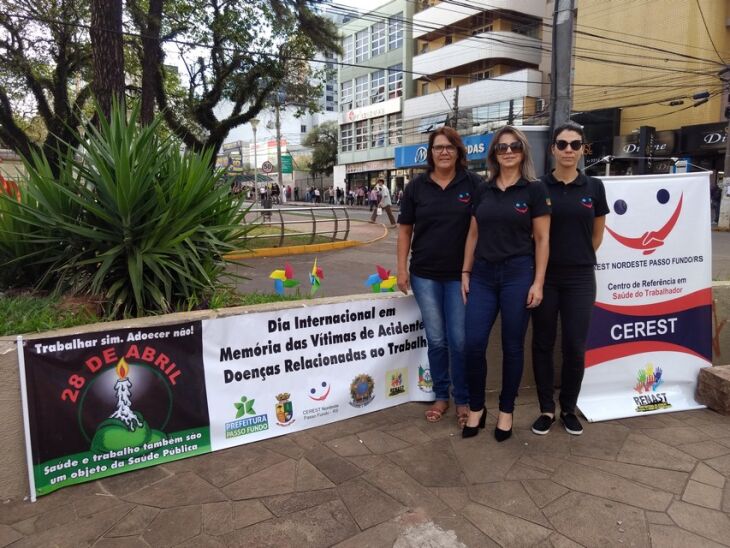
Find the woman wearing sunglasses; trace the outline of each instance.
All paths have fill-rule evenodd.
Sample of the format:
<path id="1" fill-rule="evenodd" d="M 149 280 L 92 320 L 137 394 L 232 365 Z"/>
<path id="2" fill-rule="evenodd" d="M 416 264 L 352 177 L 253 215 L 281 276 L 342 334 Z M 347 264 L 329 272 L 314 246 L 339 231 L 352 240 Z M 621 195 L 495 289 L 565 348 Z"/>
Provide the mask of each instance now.
<path id="1" fill-rule="evenodd" d="M 583 428 L 576 415 L 576 405 L 583 377 L 586 339 L 596 294 L 594 267 L 596 260 L 595 252 L 601 244 L 605 225 L 605 215 L 609 212 L 602 180 L 584 175 L 577 167 L 584 150 L 584 135 L 582 127 L 572 121 L 555 128 L 551 149 L 555 162 L 555 169 L 542 177 L 552 201 L 552 216 L 550 230 L 550 252 L 541 306 L 533 311 L 533 366 L 541 414 L 532 426 L 532 431 L 539 435 L 547 434 L 555 420 L 555 403 L 553 397 L 553 353 L 559 314 L 562 334 L 561 346 L 563 358 L 559 399 L 561 411 L 561 421 L 568 434 L 581 435 Z"/>
<path id="2" fill-rule="evenodd" d="M 458 424 L 462 428 L 468 414 L 468 394 L 466 385 L 463 350 L 464 340 L 465 309 L 461 294 L 461 266 L 463 261 L 464 245 L 471 217 L 471 204 L 477 185 L 484 183 L 481 177 L 467 170 L 467 151 L 458 133 L 453 128 L 443 127 L 430 135 L 427 153 L 428 172 L 414 178 L 405 188 L 400 207 L 397 252 L 397 277 L 399 289 L 406 293 L 411 287 L 421 312 L 427 338 L 429 367 L 436 401 L 425 413 L 428 422 L 438 422 L 449 407 L 450 389 L 452 384 Z M 407 264 L 410 251 L 410 274 Z"/>
<path id="3" fill-rule="evenodd" d="M 514 406 L 523 370 L 524 354 L 524 339 L 531 309 L 541 305 L 544 275 L 548 259 L 550 215 L 550 207 L 544 183 L 535 180 L 528 142 L 524 134 L 515 128 L 506 125 L 495 133 L 489 146 L 487 160 L 491 177 L 475 196 L 470 227 L 465 246 L 462 280 L 462 296 L 466 304 L 465 351 L 470 412 L 461 436 L 465 438 L 475 436 L 485 425 L 486 350 L 490 331 L 499 313 L 501 318 L 503 359 L 502 368 L 502 388 L 499 398 L 499 413 L 494 433 L 496 441 L 504 441 L 511 436 Z"/>

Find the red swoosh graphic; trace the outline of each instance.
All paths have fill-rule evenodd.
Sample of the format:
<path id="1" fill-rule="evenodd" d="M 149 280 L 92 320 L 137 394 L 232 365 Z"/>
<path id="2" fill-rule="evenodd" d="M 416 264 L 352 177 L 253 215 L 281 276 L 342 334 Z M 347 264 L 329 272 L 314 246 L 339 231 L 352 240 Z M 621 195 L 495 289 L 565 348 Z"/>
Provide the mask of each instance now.
<path id="1" fill-rule="evenodd" d="M 643 254 L 646 255 L 653 253 L 659 247 L 663 245 L 665 239 L 674 227 L 680 215 L 683 201 L 683 193 L 672 215 L 662 228 L 656 231 L 650 231 L 646 232 L 640 237 L 627 237 L 617 233 L 607 226 L 606 229 L 615 239 L 627 247 L 639 250 L 643 250 Z"/>
<path id="2" fill-rule="evenodd" d="M 321 401 L 325 400 L 328 396 L 330 392 L 331 388 L 331 384 L 329 387 L 328 385 L 327 391 L 320 397 L 316 397 L 310 396 L 309 395 L 310 399 L 317 401 Z"/>
<path id="3" fill-rule="evenodd" d="M 596 302 L 595 306 L 602 309 L 619 314 L 635 316 L 643 316 L 660 315 L 674 313 L 702 306 L 709 306 L 712 302 L 712 288 L 705 288 L 692 293 L 672 300 L 650 304 L 627 306 L 623 306 Z"/>
<path id="4" fill-rule="evenodd" d="M 705 357 L 685 347 L 671 343 L 656 341 L 643 341 L 637 342 L 626 343 L 588 350 L 585 355 L 585 368 L 597 365 L 601 363 L 635 354 L 647 352 L 670 351 L 688 354 L 710 363 Z"/>

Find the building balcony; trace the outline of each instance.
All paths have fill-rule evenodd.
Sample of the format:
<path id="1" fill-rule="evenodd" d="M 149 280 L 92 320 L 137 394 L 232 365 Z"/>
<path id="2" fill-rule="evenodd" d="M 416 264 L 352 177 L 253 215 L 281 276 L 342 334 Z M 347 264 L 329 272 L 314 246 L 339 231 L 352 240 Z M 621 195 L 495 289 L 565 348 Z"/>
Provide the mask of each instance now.
<path id="1" fill-rule="evenodd" d="M 470 0 L 470 7 L 444 2 L 415 14 L 413 18 L 413 38 L 418 38 L 428 34 L 436 29 L 447 27 L 467 18 L 484 11 L 503 10 L 529 15 L 538 18 L 545 16 L 545 0 Z"/>
<path id="2" fill-rule="evenodd" d="M 542 73 L 534 69 L 524 69 L 490 79 L 483 80 L 459 87 L 459 109 L 465 109 L 523 97 L 541 97 Z M 426 117 L 449 111 L 453 108 L 455 88 L 450 88 L 441 91 L 436 91 L 427 95 L 406 100 L 403 107 L 403 119 L 407 120 Z"/>
<path id="3" fill-rule="evenodd" d="M 412 70 L 417 74 L 429 76 L 442 73 L 464 65 L 490 59 L 510 59 L 538 66 L 541 60 L 541 40 L 525 36 L 514 32 L 493 31 L 482 33 L 440 48 L 436 50 L 418 55 L 413 58 Z"/>

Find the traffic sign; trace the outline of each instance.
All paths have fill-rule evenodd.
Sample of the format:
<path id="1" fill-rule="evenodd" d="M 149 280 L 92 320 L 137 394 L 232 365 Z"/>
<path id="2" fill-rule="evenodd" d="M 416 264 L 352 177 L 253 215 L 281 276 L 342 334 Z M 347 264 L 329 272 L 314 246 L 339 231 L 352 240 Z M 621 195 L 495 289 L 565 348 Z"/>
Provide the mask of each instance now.
<path id="1" fill-rule="evenodd" d="M 274 168 L 273 164 L 269 161 L 268 160 L 263 163 L 261 168 L 264 173 L 270 173 L 272 172 Z"/>

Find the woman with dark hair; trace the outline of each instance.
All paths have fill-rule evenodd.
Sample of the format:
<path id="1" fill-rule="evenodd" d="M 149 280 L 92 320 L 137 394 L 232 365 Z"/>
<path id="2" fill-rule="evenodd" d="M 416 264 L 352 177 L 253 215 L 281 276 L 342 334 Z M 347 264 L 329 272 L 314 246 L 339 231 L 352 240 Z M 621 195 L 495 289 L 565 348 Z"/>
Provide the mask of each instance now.
<path id="1" fill-rule="evenodd" d="M 467 151 L 458 133 L 451 128 L 443 127 L 430 135 L 427 153 L 428 172 L 415 177 L 405 188 L 400 207 L 397 253 L 397 276 L 399 289 L 406 293 L 411 287 L 421 312 L 428 343 L 428 360 L 436 401 L 425 413 L 428 422 L 438 422 L 449 407 L 450 389 L 452 385 L 458 425 L 463 426 L 468 414 L 468 402 L 463 353 L 465 321 L 465 307 L 461 295 L 460 272 L 471 213 L 471 201 L 478 184 L 483 183 L 481 177 L 467 170 Z M 409 272 L 408 263 L 409 252 L 411 256 Z"/>
<path id="2" fill-rule="evenodd" d="M 498 313 L 501 317 L 503 362 L 502 367 L 502 388 L 499 398 L 499 413 L 494 435 L 499 443 L 511 437 L 514 406 L 522 375 L 524 359 L 524 339 L 531 309 L 539 306 L 542 299 L 544 275 L 548 257 L 550 221 L 550 204 L 544 184 L 535 180 L 529 145 L 525 135 L 514 127 L 506 126 L 495 132 L 488 150 L 487 160 L 491 177 L 475 196 L 471 222 L 465 246 L 462 274 L 462 294 L 466 307 L 465 353 L 470 412 L 461 434 L 465 438 L 475 436 L 486 423 L 485 393 L 486 377 L 486 351 L 489 335 Z"/>
<path id="3" fill-rule="evenodd" d="M 561 421 L 568 434 L 579 435 L 584 430 L 576 415 L 576 405 L 583 377 L 586 339 L 596 294 L 594 267 L 596 263 L 595 253 L 602 241 L 605 224 L 605 216 L 609 211 L 602 180 L 582 174 L 577 167 L 584 151 L 584 135 L 582 127 L 572 121 L 555 128 L 551 149 L 555 162 L 555 169 L 542 177 L 552 202 L 552 220 L 550 228 L 550 254 L 545 278 L 543 303 L 533 313 L 533 367 L 541 414 L 532 426 L 532 431 L 539 435 L 547 434 L 555 419 L 555 403 L 553 397 L 553 353 L 559 314 L 561 326 L 562 366 L 560 392 Z"/>

